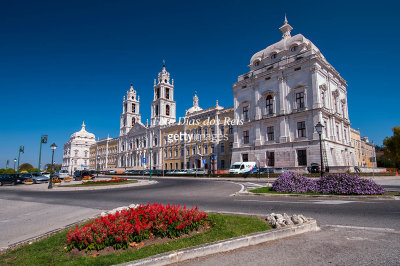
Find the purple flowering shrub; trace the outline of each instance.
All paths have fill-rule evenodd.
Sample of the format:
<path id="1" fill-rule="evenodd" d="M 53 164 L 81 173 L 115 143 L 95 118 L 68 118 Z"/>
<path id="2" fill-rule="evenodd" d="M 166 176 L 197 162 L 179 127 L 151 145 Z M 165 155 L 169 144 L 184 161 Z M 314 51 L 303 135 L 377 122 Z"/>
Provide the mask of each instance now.
<path id="1" fill-rule="evenodd" d="M 310 179 L 299 174 L 288 172 L 286 172 L 281 174 L 273 184 L 271 190 L 279 192 L 294 193 L 304 193 L 311 192 L 327 194 L 350 195 L 361 195 L 384 194 L 387 192 L 378 184 L 377 184 L 372 180 L 360 178 L 359 176 L 346 174 L 329 174 L 317 180 L 314 179 Z"/>
<path id="2" fill-rule="evenodd" d="M 364 195 L 381 194 L 385 194 L 386 192 L 381 185 L 377 184 L 371 179 L 363 179 L 356 175 L 344 174 L 332 174 L 324 176 L 317 181 L 317 185 L 319 188 L 319 192 L 325 194 L 353 195 Z"/>
<path id="3" fill-rule="evenodd" d="M 271 190 L 281 192 L 296 193 L 317 192 L 317 189 L 316 180 L 309 179 L 301 175 L 295 173 L 289 172 L 283 172 L 277 179 L 273 184 Z"/>

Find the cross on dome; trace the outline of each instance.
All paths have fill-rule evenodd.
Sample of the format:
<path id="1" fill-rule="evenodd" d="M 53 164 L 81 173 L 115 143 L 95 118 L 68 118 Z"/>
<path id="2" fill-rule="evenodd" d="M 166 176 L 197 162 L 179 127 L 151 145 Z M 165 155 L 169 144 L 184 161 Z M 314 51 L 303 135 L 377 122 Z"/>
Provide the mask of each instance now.
<path id="1" fill-rule="evenodd" d="M 83 120 L 83 122 L 81 126 L 83 131 L 85 128 L 85 124 Z"/>

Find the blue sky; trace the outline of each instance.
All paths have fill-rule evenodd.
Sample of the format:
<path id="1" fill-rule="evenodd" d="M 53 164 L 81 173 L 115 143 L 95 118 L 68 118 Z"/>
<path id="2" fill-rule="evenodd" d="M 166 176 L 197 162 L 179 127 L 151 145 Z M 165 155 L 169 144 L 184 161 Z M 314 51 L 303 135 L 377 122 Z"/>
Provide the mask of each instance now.
<path id="1" fill-rule="evenodd" d="M 399 54 L 398 14 L 399 4 L 395 2 L 346 1 L 324 4 L 320 1 L 247 1 L 2 1 L 0 13 L 0 91 L 2 100 L 0 106 L 1 121 L 0 130 L 0 168 L 5 167 L 5 162 L 17 156 L 19 145 L 25 145 L 25 151 L 20 162 L 28 162 L 37 167 L 40 135 L 47 134 L 50 142 L 43 147 L 42 163 L 47 163 L 51 160 L 50 144 L 54 142 L 59 146 L 55 156 L 57 164 L 61 162 L 63 145 L 75 131 L 79 130 L 84 119 L 88 131 L 101 138 L 108 136 L 117 137 L 119 132 L 119 116 L 122 110 L 122 99 L 132 80 L 141 100 L 142 123 L 149 119 L 153 80 L 162 67 L 162 59 L 166 60 L 167 69 L 175 80 L 175 99 L 177 103 L 177 115 L 182 116 L 191 105 L 193 93 L 197 89 L 201 107 L 206 108 L 214 105 L 217 98 L 224 107 L 233 106 L 232 84 L 240 74 L 247 72 L 250 58 L 254 53 L 280 40 L 281 34 L 278 28 L 282 25 L 285 12 L 293 29 L 292 34 L 301 33 L 313 42 L 348 83 L 348 96 L 350 119 L 353 127 L 361 129 L 361 133 L 380 145 L 384 137 L 392 134 L 391 127 L 400 125 L 398 106 L 400 97 L 398 68 Z"/>

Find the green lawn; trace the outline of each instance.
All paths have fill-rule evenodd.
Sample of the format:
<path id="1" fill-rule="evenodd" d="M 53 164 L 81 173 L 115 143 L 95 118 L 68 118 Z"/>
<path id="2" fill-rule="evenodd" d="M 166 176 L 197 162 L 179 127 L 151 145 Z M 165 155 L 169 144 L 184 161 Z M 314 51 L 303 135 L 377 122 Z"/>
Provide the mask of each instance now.
<path id="1" fill-rule="evenodd" d="M 113 185 L 117 185 L 131 183 L 136 183 L 139 181 L 135 180 L 125 180 L 127 181 L 112 183 L 84 183 L 78 184 L 64 185 L 64 184 L 59 186 L 62 187 L 73 187 L 90 186 L 100 186 Z"/>
<path id="2" fill-rule="evenodd" d="M 304 195 L 326 195 L 345 196 L 361 196 L 359 197 L 366 196 L 400 196 L 400 192 L 392 191 L 388 191 L 386 194 L 382 195 L 342 195 L 330 194 L 316 193 L 312 192 L 302 193 L 296 193 L 282 192 L 272 191 L 270 187 L 262 187 L 260 188 L 254 189 L 249 191 L 249 192 L 256 193 L 260 193 L 279 194 L 285 194 Z"/>
<path id="3" fill-rule="evenodd" d="M 0 256 L 0 265 L 109 265 L 131 261 L 162 253 L 225 239 L 270 229 L 270 228 L 264 221 L 259 218 L 251 217 L 209 214 L 209 218 L 216 224 L 210 230 L 204 233 L 197 234 L 190 237 L 175 240 L 171 239 L 168 243 L 143 247 L 140 249 L 127 250 L 119 253 L 95 257 L 89 257 L 83 256 L 76 258 L 65 252 L 64 248 L 66 245 L 66 237 L 67 231 L 59 233 L 29 245 L 24 246 L 8 252 Z"/>

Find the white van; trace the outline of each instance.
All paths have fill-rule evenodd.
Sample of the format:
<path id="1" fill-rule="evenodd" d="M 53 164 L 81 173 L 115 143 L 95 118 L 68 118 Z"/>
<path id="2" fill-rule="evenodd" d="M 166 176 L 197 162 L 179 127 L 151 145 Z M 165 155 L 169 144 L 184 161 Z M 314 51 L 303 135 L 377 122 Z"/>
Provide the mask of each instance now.
<path id="1" fill-rule="evenodd" d="M 257 166 L 256 162 L 235 162 L 231 167 L 229 171 L 229 173 L 238 174 L 242 174 L 253 173 L 257 171 Z"/>

